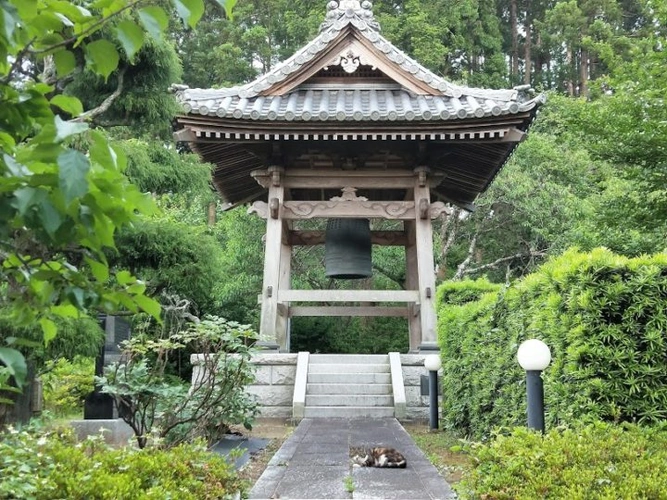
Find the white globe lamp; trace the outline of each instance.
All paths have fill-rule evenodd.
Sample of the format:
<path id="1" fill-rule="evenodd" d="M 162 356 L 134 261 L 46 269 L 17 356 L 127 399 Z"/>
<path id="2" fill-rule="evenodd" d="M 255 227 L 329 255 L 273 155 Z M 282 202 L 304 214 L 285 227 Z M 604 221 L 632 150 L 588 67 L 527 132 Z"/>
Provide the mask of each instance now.
<path id="1" fill-rule="evenodd" d="M 525 340 L 519 347 L 517 354 L 518 361 L 521 367 L 527 371 L 542 371 L 547 368 L 551 360 L 551 353 L 549 348 L 543 341 L 536 339 Z"/>
<path id="2" fill-rule="evenodd" d="M 437 372 L 442 366 L 442 363 L 440 355 L 434 354 L 425 356 L 424 360 L 424 364 L 425 368 L 429 371 L 433 371 Z"/>

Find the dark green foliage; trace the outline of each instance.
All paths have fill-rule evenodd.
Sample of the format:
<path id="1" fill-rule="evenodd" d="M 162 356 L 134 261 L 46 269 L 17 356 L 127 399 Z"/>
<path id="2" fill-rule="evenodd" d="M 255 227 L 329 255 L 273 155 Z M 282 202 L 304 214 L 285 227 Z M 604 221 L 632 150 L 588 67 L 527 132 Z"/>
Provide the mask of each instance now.
<path id="1" fill-rule="evenodd" d="M 451 298 L 455 301 L 453 305 L 443 301 L 438 314 L 439 341 L 442 353 L 443 363 L 442 389 L 443 393 L 442 414 L 444 427 L 466 434 L 484 432 L 491 429 L 489 412 L 497 401 L 495 390 L 505 382 L 506 373 L 503 366 L 511 356 L 505 342 L 499 341 L 499 332 L 494 328 L 492 315 L 498 295 L 499 286 L 492 284 L 485 280 L 443 284 L 437 292 L 440 299 Z M 470 301 L 474 296 L 479 299 Z"/>
<path id="2" fill-rule="evenodd" d="M 385 36 L 400 48 L 430 69 L 450 80 L 467 83 L 472 86 L 483 86 L 506 87 L 506 67 L 501 49 L 500 19 L 496 15 L 496 1 L 479 2 L 446 0 L 437 2 L 421 0 L 411 0 L 401 3 L 382 1 L 374 2 L 374 11 L 381 24 Z"/>
<path id="3" fill-rule="evenodd" d="M 178 57 L 172 45 L 163 41 L 155 41 L 148 36 L 144 45 L 131 63 L 123 59 L 119 70 L 106 79 L 89 72 L 82 72 L 66 89 L 69 94 L 76 95 L 82 102 L 85 109 L 96 108 L 118 88 L 119 72 L 123 72 L 123 92 L 95 122 L 106 127 L 129 126 L 140 135 L 152 135 L 159 134 L 168 138 L 172 118 L 178 109 L 175 98 L 166 91 L 170 85 L 180 79 L 182 71 Z"/>
<path id="4" fill-rule="evenodd" d="M 441 305 L 439 331 L 445 376 L 443 381 L 444 417 L 446 426 L 474 436 L 488 435 L 494 426 L 513 426 L 525 420 L 524 375 L 515 360 L 517 345 L 527 338 L 541 338 L 551 347 L 553 361 L 544 373 L 547 425 L 570 422 L 576 419 L 618 421 L 657 422 L 667 417 L 667 366 L 663 363 L 667 353 L 667 253 L 630 259 L 618 256 L 605 249 L 597 249 L 588 254 L 572 250 L 552 260 L 501 294 L 489 294 L 463 306 Z"/>
<path id="5" fill-rule="evenodd" d="M 262 287 L 262 279 L 264 255 L 264 247 L 262 239 L 265 232 L 266 224 L 262 219 L 247 214 L 245 210 L 241 208 L 223 213 L 215 227 L 216 235 L 222 246 L 222 260 L 220 266 L 220 271 L 224 277 L 216 285 L 216 305 L 224 316 L 239 322 L 251 324 L 255 326 L 259 326 L 259 309 L 256 296 Z"/>
<path id="6" fill-rule="evenodd" d="M 145 219 L 120 233 L 117 239 L 118 253 L 110 259 L 114 264 L 131 269 L 147 282 L 147 288 L 151 294 L 158 295 L 162 293 L 174 294 L 188 299 L 192 305 L 192 310 L 198 313 L 212 312 L 215 304 L 214 288 L 225 278 L 220 269 L 222 251 L 217 240 L 204 229 L 194 227 L 172 220 L 157 220 Z"/>
<path id="7" fill-rule="evenodd" d="M 44 369 L 47 361 L 62 358 L 73 360 L 76 356 L 93 357 L 97 356 L 104 339 L 104 334 L 97 321 L 88 317 L 76 318 L 63 318 L 56 321 L 58 329 L 58 336 L 46 345 L 43 340 L 41 328 L 37 325 L 31 326 L 18 326 L 14 320 L 0 310 L 0 344 L 11 344 L 22 352 L 38 373 Z"/>
<path id="8" fill-rule="evenodd" d="M 210 184 L 211 172 L 210 165 L 202 164 L 198 157 L 192 154 L 179 154 L 173 146 L 168 146 L 159 141 L 147 141 L 136 139 L 130 139 L 122 142 L 122 146 L 128 158 L 127 176 L 141 191 L 161 195 L 169 193 L 184 193 L 206 195 L 212 199 L 212 192 Z"/>
<path id="9" fill-rule="evenodd" d="M 508 437 L 501 435 L 488 444 L 479 444 L 469 447 L 475 468 L 456 488 L 461 499 L 532 500 L 540 498 L 583 500 L 622 499 L 663 499 L 667 488 L 667 432 L 663 429 L 644 428 L 629 424 L 619 425 L 596 423 L 579 429 L 551 430 L 544 436 L 524 428 L 515 429 Z"/>
<path id="10" fill-rule="evenodd" d="M 406 320 L 395 318 L 350 318 L 346 317 L 314 318 L 304 317 L 293 319 L 291 323 L 291 352 L 306 351 L 313 353 L 373 354 L 385 354 L 389 352 L 400 352 L 405 353 L 409 350 L 408 328 Z"/>
<path id="11" fill-rule="evenodd" d="M 154 447 L 141 450 L 128 446 L 116 450 L 106 445 L 101 438 L 90 438 L 81 444 L 76 444 L 70 428 L 50 432 L 10 431 L 0 437 L 0 498 L 29 498 L 37 500 L 50 500 L 56 498 L 65 498 L 73 500 L 132 499 L 160 499 L 173 498 L 193 500 L 232 498 L 235 493 L 244 489 L 245 485 L 236 475 L 232 467 L 223 457 L 209 452 L 200 444 L 183 445 L 167 450 Z"/>

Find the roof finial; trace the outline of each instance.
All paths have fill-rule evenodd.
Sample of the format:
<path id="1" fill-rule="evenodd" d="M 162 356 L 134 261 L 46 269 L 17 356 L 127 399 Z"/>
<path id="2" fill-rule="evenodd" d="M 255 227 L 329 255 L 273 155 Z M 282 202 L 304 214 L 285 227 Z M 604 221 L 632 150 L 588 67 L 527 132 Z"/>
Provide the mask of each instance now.
<path id="1" fill-rule="evenodd" d="M 325 30 L 336 24 L 336 28 L 339 29 L 345 24 L 351 23 L 353 19 L 364 22 L 365 26 L 377 31 L 380 31 L 379 23 L 375 20 L 372 8 L 372 3 L 367 0 L 362 1 L 356 0 L 333 0 L 328 2 L 326 17 L 320 27 L 320 32 Z"/>

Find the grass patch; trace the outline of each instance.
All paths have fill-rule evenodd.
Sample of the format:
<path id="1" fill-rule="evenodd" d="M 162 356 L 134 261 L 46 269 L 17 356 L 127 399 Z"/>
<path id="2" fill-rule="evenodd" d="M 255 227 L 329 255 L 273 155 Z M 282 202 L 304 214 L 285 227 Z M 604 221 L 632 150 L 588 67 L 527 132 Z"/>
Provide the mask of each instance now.
<path id="1" fill-rule="evenodd" d="M 343 481 L 344 483 L 345 488 L 348 493 L 352 493 L 356 490 L 355 489 L 354 481 L 352 476 L 346 476 Z"/>
<path id="2" fill-rule="evenodd" d="M 243 467 L 238 473 L 239 477 L 248 482 L 251 488 L 267 467 L 268 463 L 289 436 L 291 435 L 295 428 L 278 422 L 272 422 L 269 420 L 258 419 L 254 426 L 250 434 L 255 437 L 260 437 L 272 439 L 266 448 L 251 456 L 250 462 Z M 286 463 L 279 464 L 279 466 L 286 466 Z"/>
<path id="3" fill-rule="evenodd" d="M 431 431 L 426 425 L 408 424 L 403 426 L 429 460 L 436 468 L 442 477 L 450 484 L 455 484 L 459 482 L 464 474 L 472 469 L 472 463 L 468 454 L 463 451 L 460 439 L 451 433 L 443 431 Z"/>

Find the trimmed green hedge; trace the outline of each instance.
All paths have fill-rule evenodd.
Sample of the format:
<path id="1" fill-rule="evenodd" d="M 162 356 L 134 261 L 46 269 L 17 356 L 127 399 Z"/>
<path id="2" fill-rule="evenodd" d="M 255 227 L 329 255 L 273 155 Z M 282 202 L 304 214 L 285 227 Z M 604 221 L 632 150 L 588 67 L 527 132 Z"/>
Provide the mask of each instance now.
<path id="1" fill-rule="evenodd" d="M 616 255 L 605 249 L 597 249 L 587 254 L 572 250 L 546 263 L 539 270 L 506 289 L 480 295 L 479 300 L 458 305 L 441 304 L 439 314 L 439 338 L 443 359 L 443 421 L 448 428 L 477 437 L 488 435 L 494 426 L 512 426 L 525 423 L 525 376 L 515 360 L 518 343 L 529 338 L 541 338 L 551 347 L 553 362 L 544 373 L 547 423 L 551 425 L 580 419 L 652 423 L 667 418 L 667 257 L 665 253 L 630 259 Z M 475 289 L 488 288 L 488 283 L 467 284 Z M 440 290 L 439 298 L 448 294 Z"/>
<path id="2" fill-rule="evenodd" d="M 544 436 L 524 428 L 517 428 L 508 436 L 499 435 L 489 444 L 474 444 L 469 448 L 475 467 L 456 487 L 461 499 L 508 500 L 533 500 L 541 498 L 580 500 L 625 499 L 629 500 L 665 498 L 667 490 L 667 431 L 640 427 L 631 424 L 617 425 L 598 423 L 578 429 L 551 430 Z"/>
<path id="3" fill-rule="evenodd" d="M 167 450 L 156 448 L 137 449 L 130 447 L 112 449 L 99 438 L 91 438 L 77 445 L 70 430 L 43 434 L 11 429 L 0 437 L 0 498 L 14 498 L 44 500 L 59 498 L 72 500 L 161 499 L 195 500 L 231 498 L 245 486 L 223 457 L 206 451 L 205 446 L 193 445 L 183 445 Z"/>

